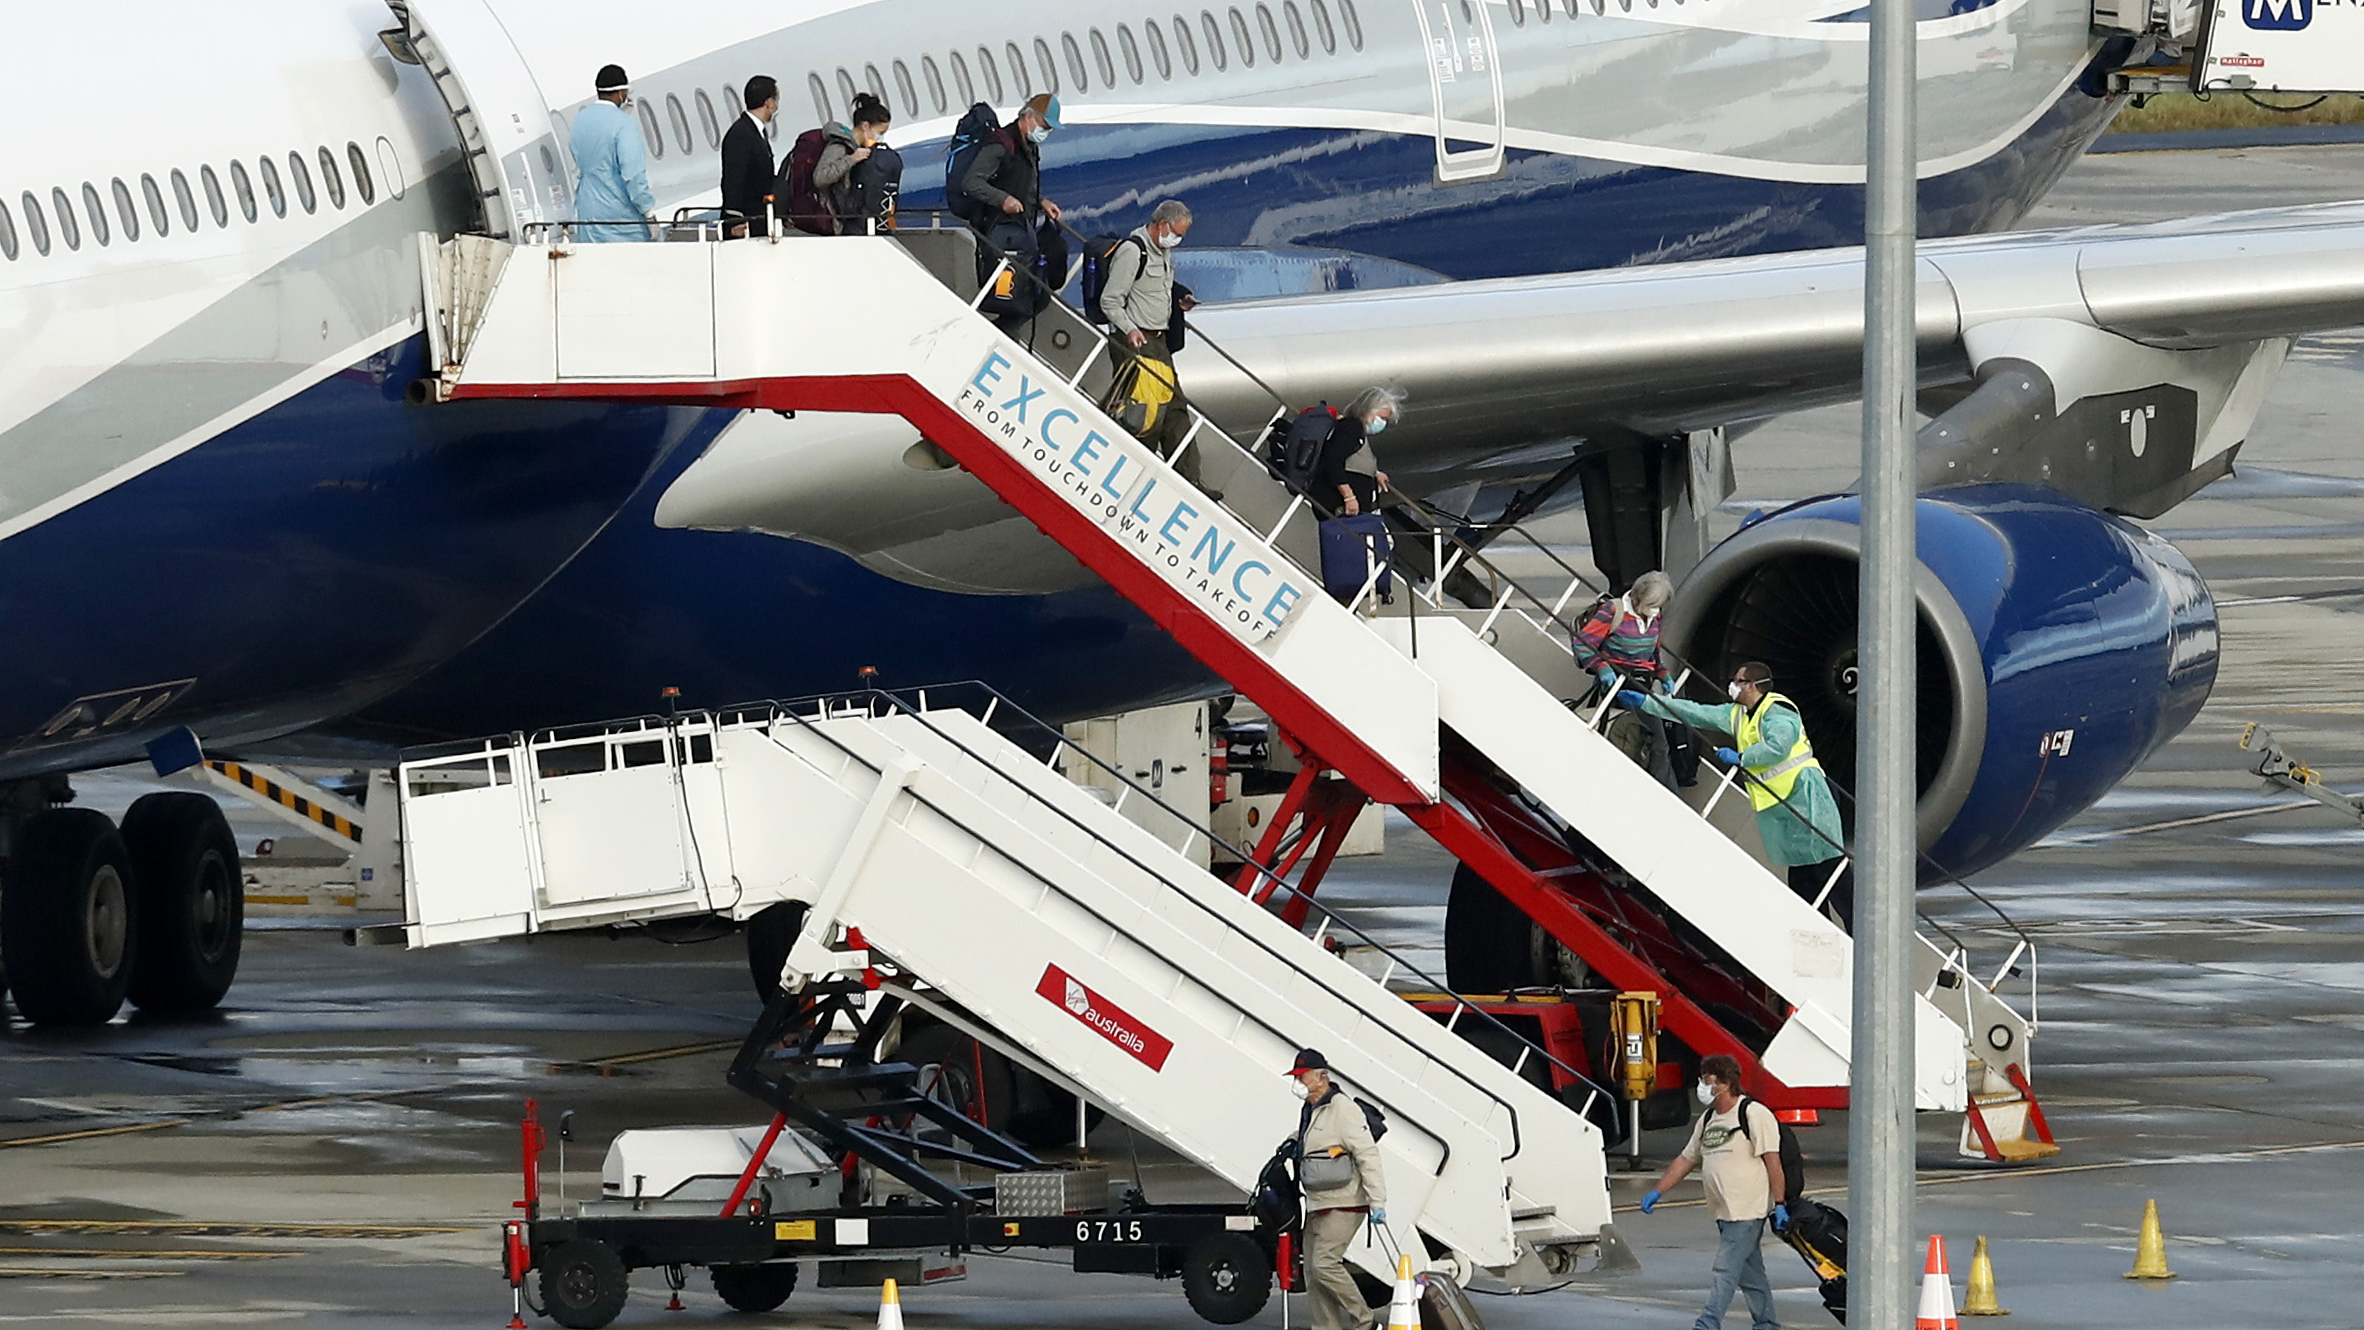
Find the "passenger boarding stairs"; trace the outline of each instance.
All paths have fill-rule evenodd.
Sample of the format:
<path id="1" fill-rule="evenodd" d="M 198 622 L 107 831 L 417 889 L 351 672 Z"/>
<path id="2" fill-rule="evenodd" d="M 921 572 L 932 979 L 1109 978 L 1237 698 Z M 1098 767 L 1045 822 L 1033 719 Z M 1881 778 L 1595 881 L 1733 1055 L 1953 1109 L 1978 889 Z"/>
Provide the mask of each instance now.
<path id="1" fill-rule="evenodd" d="M 1247 1193 L 1299 1114 L 1284 1073 L 1302 1045 L 1324 1051 L 1350 1089 L 1385 1108 L 1386 1209 L 1400 1250 L 1417 1250 L 1415 1229 L 1447 1245 L 1462 1264 L 1528 1287 L 1566 1277 L 1601 1246 L 1610 1216 L 1601 1133 L 1578 1111 L 1236 890 L 1060 772 L 989 723 L 1016 710 L 989 696 L 980 710 L 869 693 L 497 740 L 407 762 L 401 769 L 412 943 L 423 945 L 696 913 L 750 914 L 781 900 L 810 905 L 788 965 L 792 984 L 856 975 L 902 995 L 918 984 L 1015 1044 L 1014 1052 Z M 1390 1261 L 1376 1243 L 1355 1249 L 1381 1275 Z M 1492 1019 L 1469 1008 L 1451 1024 Z"/>
<path id="2" fill-rule="evenodd" d="M 1217 503 L 1117 425 L 1095 404 L 1108 369 L 1103 338 L 1055 304 L 1024 346 L 981 317 L 913 252 L 961 284 L 966 260 L 948 260 L 919 237 L 626 245 L 466 243 L 467 265 L 428 251 L 441 348 L 440 398 L 567 398 L 898 414 L 1161 625 L 1304 746 L 1370 796 L 1400 808 L 1616 988 L 1659 990 L 1667 1029 L 1696 1051 L 1740 1056 L 1753 1091 L 1779 1107 L 1843 1105 L 1851 1014 L 1850 939 L 1743 848 L 1617 751 L 1564 697 L 1580 687 L 1556 604 L 1502 602 L 1481 613 L 1446 606 L 1435 588 L 1373 616 L 1369 583 L 1351 609 L 1321 591 L 1314 516 L 1233 439 L 1199 419 L 1190 435 Z M 2024 1100 L 2031 1020 L 1992 991 L 2024 958 L 2017 949 L 1989 981 L 1971 972 L 1965 947 L 1927 944 L 1915 995 L 1915 1100 L 1922 1109 L 1960 1112 L 1979 1099 L 2000 1110 Z"/>

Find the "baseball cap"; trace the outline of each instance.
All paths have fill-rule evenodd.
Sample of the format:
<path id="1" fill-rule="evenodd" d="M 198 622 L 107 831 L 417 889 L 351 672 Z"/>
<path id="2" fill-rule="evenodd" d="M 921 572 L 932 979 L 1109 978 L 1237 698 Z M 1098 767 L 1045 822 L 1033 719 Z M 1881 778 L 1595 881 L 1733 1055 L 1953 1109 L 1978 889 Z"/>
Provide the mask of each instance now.
<path id="1" fill-rule="evenodd" d="M 1284 1074 L 1293 1075 L 1308 1071 L 1330 1071 L 1331 1067 L 1322 1054 L 1312 1048 L 1303 1048 L 1296 1053 L 1294 1065 Z"/>
<path id="2" fill-rule="evenodd" d="M 1055 130 L 1063 127 L 1060 116 L 1060 102 L 1056 94 L 1042 93 L 1031 96 L 1025 104 L 1025 109 L 1038 115 L 1048 127 Z"/>

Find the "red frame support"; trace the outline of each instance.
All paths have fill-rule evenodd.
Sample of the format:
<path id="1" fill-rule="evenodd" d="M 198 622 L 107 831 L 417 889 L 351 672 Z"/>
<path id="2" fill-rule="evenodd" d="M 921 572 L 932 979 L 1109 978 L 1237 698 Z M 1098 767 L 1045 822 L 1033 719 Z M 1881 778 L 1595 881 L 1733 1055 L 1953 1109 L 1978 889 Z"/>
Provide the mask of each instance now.
<path id="1" fill-rule="evenodd" d="M 512 1203 L 513 1207 L 524 1210 L 528 1219 L 539 1218 L 539 1158 L 546 1145 L 546 1135 L 538 1120 L 538 1102 L 530 1097 L 526 1102 L 521 1127 L 521 1168 L 523 1180 L 523 1198 Z"/>
<path id="2" fill-rule="evenodd" d="M 783 1129 L 787 1120 L 786 1113 L 776 1113 L 722 1208 L 718 1217 L 730 1218 L 735 1216 L 762 1165 Z"/>

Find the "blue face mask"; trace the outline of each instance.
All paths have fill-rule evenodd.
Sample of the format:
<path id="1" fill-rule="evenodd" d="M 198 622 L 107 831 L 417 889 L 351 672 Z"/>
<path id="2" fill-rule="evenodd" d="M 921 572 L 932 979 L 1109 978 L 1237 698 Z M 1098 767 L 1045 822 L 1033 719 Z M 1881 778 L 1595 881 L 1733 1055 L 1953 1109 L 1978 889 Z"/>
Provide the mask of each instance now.
<path id="1" fill-rule="evenodd" d="M 1039 126 L 1027 132 L 1030 141 L 1038 145 L 1044 143 L 1050 135 L 1051 131 L 1047 126 Z"/>
<path id="2" fill-rule="evenodd" d="M 1383 432 L 1389 424 L 1389 417 L 1382 416 L 1370 420 L 1366 426 L 1366 435 L 1375 436 Z"/>

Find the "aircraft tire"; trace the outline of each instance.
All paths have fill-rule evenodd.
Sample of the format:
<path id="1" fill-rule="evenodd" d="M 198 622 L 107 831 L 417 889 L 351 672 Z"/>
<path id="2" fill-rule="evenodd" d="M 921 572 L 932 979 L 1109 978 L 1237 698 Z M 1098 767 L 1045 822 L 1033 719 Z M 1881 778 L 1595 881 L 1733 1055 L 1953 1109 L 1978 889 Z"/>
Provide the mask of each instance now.
<path id="1" fill-rule="evenodd" d="M 88 809 L 56 808 L 29 817 L 18 831 L 13 859 L 0 886 L 0 948 L 20 1015 L 37 1025 L 82 1026 L 105 1024 L 120 1011 L 137 962 L 140 912 L 132 861 L 123 839 L 107 816 Z"/>
<path id="2" fill-rule="evenodd" d="M 213 1009 L 231 988 L 240 962 L 243 924 L 243 877 L 236 839 L 214 799 L 191 791 L 143 795 L 125 814 L 120 832 L 130 852 L 139 898 L 141 930 L 127 995 L 134 1005 L 153 1014 L 193 1013 Z"/>
<path id="3" fill-rule="evenodd" d="M 1470 866 L 1460 863 L 1455 869 L 1449 896 L 1445 928 L 1446 982 L 1454 992 L 1468 994 L 1502 993 L 1543 983 L 1532 955 L 1533 922 Z"/>

